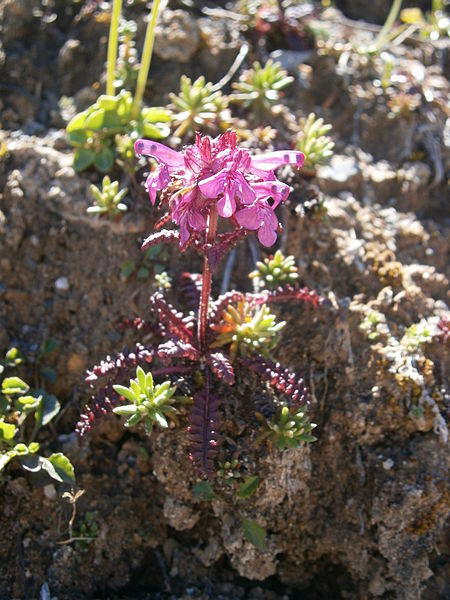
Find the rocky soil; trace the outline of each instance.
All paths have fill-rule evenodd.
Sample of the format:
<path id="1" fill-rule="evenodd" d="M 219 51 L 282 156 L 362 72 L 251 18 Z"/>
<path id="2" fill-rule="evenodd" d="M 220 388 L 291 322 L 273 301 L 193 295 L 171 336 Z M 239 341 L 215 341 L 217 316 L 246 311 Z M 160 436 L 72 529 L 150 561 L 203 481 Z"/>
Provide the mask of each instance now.
<path id="1" fill-rule="evenodd" d="M 83 370 L 131 341 L 121 326 L 124 319 L 147 315 L 155 265 L 144 261 L 139 242 L 151 231 L 155 217 L 148 203 L 119 171 L 114 175 L 130 188 L 128 213 L 118 222 L 88 217 L 90 183 L 101 179 L 93 170 L 77 175 L 63 127 L 74 113 L 94 101 L 101 87 L 108 27 L 105 11 L 95 2 L 80 3 L 0 0 L 0 111 L 0 352 L 17 344 L 28 359 L 24 377 L 32 380 L 39 347 L 50 336 L 59 344 L 49 360 L 58 377 L 48 388 L 64 406 L 53 427 L 39 439 L 43 447 L 67 454 L 76 466 L 77 488 L 86 490 L 77 503 L 75 526 L 87 539 L 66 544 L 72 510 L 60 487 L 11 466 L 0 484 L 0 525 L 4 541 L 0 549 L 0 598 L 57 598 L 61 600 L 107 599 L 368 599 L 432 600 L 449 597 L 448 335 L 430 335 L 425 342 L 405 338 L 412 325 L 448 323 L 450 225 L 447 182 L 449 164 L 448 43 L 424 41 L 415 36 L 390 50 L 400 91 L 417 94 L 420 101 L 407 117 L 398 116 L 381 86 L 383 63 L 379 57 L 370 62 L 352 49 L 372 34 L 370 29 L 347 18 L 363 17 L 356 1 L 345 18 L 336 8 L 315 15 L 314 26 L 328 33 L 298 55 L 283 47 L 277 56 L 290 65 L 296 80 L 283 98 L 297 119 L 313 109 L 332 125 L 336 146 L 333 158 L 311 180 L 289 171 L 283 174 L 295 190 L 280 214 L 284 224 L 281 249 L 295 256 L 301 282 L 328 298 L 322 307 L 282 306 L 278 314 L 289 323 L 278 354 L 281 361 L 304 377 L 311 394 L 311 420 L 318 424 L 315 444 L 278 453 L 253 443 L 259 426 L 254 416 L 256 382 L 247 376 L 222 406 L 220 461 L 237 452 L 247 474 L 258 474 L 262 481 L 254 497 L 238 501 L 227 482 L 215 481 L 218 498 L 209 502 L 195 499 L 191 490 L 196 480 L 188 455 L 188 440 L 184 427 L 146 437 L 140 431 L 124 431 L 118 418 L 109 414 L 81 447 L 72 432 L 87 396 Z M 250 45 L 249 61 L 267 59 L 270 49 L 233 19 L 238 6 L 225 18 L 225 2 L 171 3 L 160 25 L 150 77 L 151 101 L 165 103 L 183 73 L 216 81 L 226 73 L 244 41 Z M 171 251 L 162 261 L 175 282 L 182 271 L 199 269 L 198 258 Z M 267 531 L 267 551 L 259 551 L 242 535 L 241 518 L 256 519 Z M 250 286 L 246 276 L 252 267 L 248 245 L 241 244 L 229 286 Z M 129 2 L 127 18 L 143 17 L 146 3 Z M 381 3 L 373 3 L 370 21 L 383 22 Z M 137 268 L 132 276 L 123 277 L 124 261 L 132 261 Z M 137 47 L 141 47 L 146 24 L 139 20 Z M 285 138 L 293 117 L 280 115 Z M 141 265 L 149 269 L 150 277 L 141 279 L 135 274 Z M 224 272 L 220 270 L 215 285 L 218 293 Z M 171 302 L 183 305 L 174 288 Z"/>

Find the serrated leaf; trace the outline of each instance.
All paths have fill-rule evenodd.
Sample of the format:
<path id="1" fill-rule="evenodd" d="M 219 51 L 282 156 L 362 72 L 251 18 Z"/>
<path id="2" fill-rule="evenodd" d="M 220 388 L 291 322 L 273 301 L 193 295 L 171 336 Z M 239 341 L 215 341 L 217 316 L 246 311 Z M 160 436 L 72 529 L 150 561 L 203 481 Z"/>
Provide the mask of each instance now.
<path id="1" fill-rule="evenodd" d="M 18 377 L 11 377 L 5 378 L 2 382 L 2 393 L 6 395 L 22 394 L 26 392 L 29 388 L 28 384 Z"/>
<path id="2" fill-rule="evenodd" d="M 195 500 L 199 500 L 210 501 L 215 499 L 216 495 L 213 490 L 209 482 L 207 481 L 199 481 L 193 486 L 192 491 Z"/>
<path id="3" fill-rule="evenodd" d="M 241 499 L 245 499 L 251 497 L 256 491 L 258 487 L 260 481 L 259 477 L 255 476 L 248 476 L 245 480 L 239 487 L 237 493 L 237 497 Z"/>
<path id="4" fill-rule="evenodd" d="M 242 522 L 244 535 L 249 542 L 255 546 L 258 550 L 262 551 L 266 551 L 266 530 L 255 521 L 253 520 L 244 518 Z"/>
<path id="5" fill-rule="evenodd" d="M 64 454 L 60 453 L 54 453 L 47 459 L 52 465 L 54 469 L 62 481 L 72 484 L 75 482 L 74 468 L 70 461 Z"/>

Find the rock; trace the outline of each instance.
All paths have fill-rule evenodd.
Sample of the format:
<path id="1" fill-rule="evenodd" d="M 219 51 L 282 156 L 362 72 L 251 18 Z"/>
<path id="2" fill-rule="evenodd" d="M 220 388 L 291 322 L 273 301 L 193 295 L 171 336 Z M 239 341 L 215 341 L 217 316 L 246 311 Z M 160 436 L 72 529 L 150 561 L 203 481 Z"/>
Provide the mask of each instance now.
<path id="1" fill-rule="evenodd" d="M 154 53 L 162 59 L 185 63 L 189 62 L 199 46 L 200 39 L 199 30 L 196 20 L 191 17 L 186 11 L 182 10 L 171 11 L 166 9 L 162 14 L 156 29 Z"/>
<path id="2" fill-rule="evenodd" d="M 55 289 L 59 291 L 65 291 L 69 290 L 69 282 L 67 277 L 63 276 L 56 279 L 54 286 L 55 284 Z"/>
<path id="3" fill-rule="evenodd" d="M 318 167 L 317 172 L 317 178 L 322 191 L 333 196 L 339 192 L 348 191 L 353 193 L 357 193 L 361 187 L 362 181 L 362 176 L 359 170 L 357 162 L 355 158 L 349 156 L 334 154 L 331 159 L 329 164 Z"/>
<path id="4" fill-rule="evenodd" d="M 176 501 L 173 497 L 170 496 L 166 498 L 164 504 L 164 515 L 168 521 L 169 525 L 179 531 L 192 529 L 199 519 L 200 515 L 194 508 Z"/>

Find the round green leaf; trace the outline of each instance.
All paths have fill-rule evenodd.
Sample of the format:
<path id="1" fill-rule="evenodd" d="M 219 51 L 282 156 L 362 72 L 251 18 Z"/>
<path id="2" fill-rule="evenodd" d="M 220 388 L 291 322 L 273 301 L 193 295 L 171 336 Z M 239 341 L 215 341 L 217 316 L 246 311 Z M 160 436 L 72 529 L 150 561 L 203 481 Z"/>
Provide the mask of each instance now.
<path id="1" fill-rule="evenodd" d="M 74 157 L 74 167 L 75 171 L 80 172 L 84 170 L 93 164 L 95 155 L 93 150 L 85 148 L 80 148 L 76 150 Z"/>

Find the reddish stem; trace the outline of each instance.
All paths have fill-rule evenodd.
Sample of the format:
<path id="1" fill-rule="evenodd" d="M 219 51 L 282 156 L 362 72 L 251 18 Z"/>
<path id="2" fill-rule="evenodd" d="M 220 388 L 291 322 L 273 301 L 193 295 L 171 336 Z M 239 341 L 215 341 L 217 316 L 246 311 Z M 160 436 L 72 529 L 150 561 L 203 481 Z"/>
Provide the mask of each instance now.
<path id="1" fill-rule="evenodd" d="M 198 329 L 198 338 L 200 350 L 203 355 L 207 352 L 207 347 L 208 312 L 212 278 L 212 272 L 206 252 L 204 258 L 202 280 L 202 288 L 199 308 Z M 212 204 L 210 212 L 206 237 L 206 244 L 214 244 L 216 235 L 218 215 L 216 205 Z"/>

